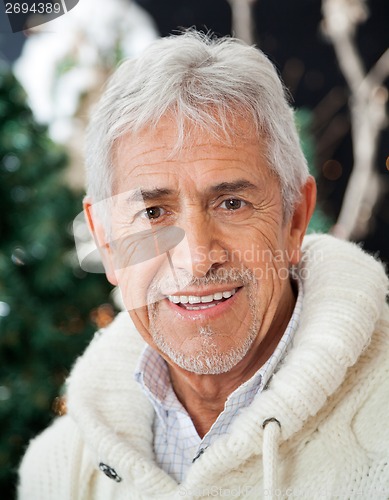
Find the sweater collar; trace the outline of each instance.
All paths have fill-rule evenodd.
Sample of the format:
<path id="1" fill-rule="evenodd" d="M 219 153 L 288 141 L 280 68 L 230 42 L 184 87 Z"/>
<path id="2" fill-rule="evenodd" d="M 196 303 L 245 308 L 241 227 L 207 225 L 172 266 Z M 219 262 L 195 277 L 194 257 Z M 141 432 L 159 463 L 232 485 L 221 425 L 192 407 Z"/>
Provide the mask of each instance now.
<path id="1" fill-rule="evenodd" d="M 291 350 L 266 390 L 236 418 L 228 435 L 221 436 L 191 468 L 184 483 L 189 490 L 240 465 L 252 455 L 261 453 L 263 433 L 262 423 L 271 417 L 281 423 L 281 439 L 286 440 L 301 429 L 306 421 L 323 407 L 327 399 L 338 389 L 345 377 L 347 369 L 355 363 L 369 342 L 384 305 L 388 284 L 382 265 L 354 244 L 341 241 L 329 236 L 315 235 L 304 238 L 302 258 L 297 270 L 303 284 L 304 301 L 299 327 Z M 113 466 L 123 480 L 129 480 L 146 494 L 163 496 L 177 493 L 177 483 L 153 463 L 153 447 L 152 424 L 154 412 L 152 406 L 132 376 L 144 343 L 125 311 L 104 331 L 98 333 L 84 354 L 76 363 L 68 382 L 68 412 L 78 425 L 88 447 L 96 458 L 96 463 L 103 462 Z"/>

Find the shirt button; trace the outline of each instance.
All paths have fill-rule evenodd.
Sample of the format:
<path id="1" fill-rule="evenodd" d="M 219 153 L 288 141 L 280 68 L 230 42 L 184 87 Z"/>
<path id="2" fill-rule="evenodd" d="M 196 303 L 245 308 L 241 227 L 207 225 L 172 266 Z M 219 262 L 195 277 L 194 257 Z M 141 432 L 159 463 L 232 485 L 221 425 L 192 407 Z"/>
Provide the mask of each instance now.
<path id="1" fill-rule="evenodd" d="M 112 479 L 117 482 L 121 482 L 122 480 L 122 478 L 118 475 L 114 469 L 107 465 L 103 463 L 100 463 L 99 465 L 99 469 L 108 477 L 111 479 Z"/>
<path id="2" fill-rule="evenodd" d="M 193 463 L 205 452 L 205 448 L 200 448 L 200 449 L 195 457 L 193 458 L 192 463 Z"/>

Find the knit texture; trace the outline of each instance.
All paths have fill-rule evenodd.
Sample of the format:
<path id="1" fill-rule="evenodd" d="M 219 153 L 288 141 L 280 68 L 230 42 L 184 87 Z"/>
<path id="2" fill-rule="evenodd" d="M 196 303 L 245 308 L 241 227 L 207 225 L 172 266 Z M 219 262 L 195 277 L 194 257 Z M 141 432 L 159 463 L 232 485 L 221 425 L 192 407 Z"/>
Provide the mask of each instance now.
<path id="1" fill-rule="evenodd" d="M 302 259 L 298 271 L 303 284 L 303 309 L 293 346 L 267 388 L 234 420 L 229 433 L 217 439 L 191 467 L 184 482 L 179 485 L 155 464 L 152 433 L 154 409 L 132 376 L 144 344 L 126 312 L 119 315 L 110 327 L 98 333 L 82 357 L 78 359 L 68 381 L 68 402 L 69 414 L 54 421 L 53 425 L 31 442 L 20 468 L 19 499 L 24 500 L 99 500 L 199 498 L 210 496 L 226 496 L 251 499 L 270 498 L 270 492 L 263 492 L 263 421 L 274 418 L 282 425 L 276 440 L 280 447 L 270 457 L 277 457 L 278 498 L 328 498 L 389 499 L 389 427 L 387 423 L 389 400 L 389 311 L 385 301 L 389 285 L 382 265 L 353 244 L 322 235 L 305 237 Z M 98 469 L 101 462 L 113 468 L 120 477 L 120 483 L 108 478 Z"/>
<path id="2" fill-rule="evenodd" d="M 201 440 L 190 417 L 176 396 L 171 384 L 167 363 L 158 353 L 149 346 L 145 349 L 140 358 L 140 363 L 136 371 L 136 379 L 140 384 L 143 391 L 151 401 L 156 414 L 153 427 L 155 460 L 160 467 L 178 482 L 182 481 L 193 461 L 220 436 L 227 432 L 237 414 L 245 407 L 249 406 L 257 393 L 263 391 L 269 380 L 288 351 L 292 343 L 294 335 L 297 329 L 301 312 L 303 295 L 299 279 L 296 284 L 300 288 L 293 313 L 283 335 L 269 359 L 249 380 L 242 384 L 229 395 L 224 406 L 224 410 L 220 413 L 210 429 Z"/>

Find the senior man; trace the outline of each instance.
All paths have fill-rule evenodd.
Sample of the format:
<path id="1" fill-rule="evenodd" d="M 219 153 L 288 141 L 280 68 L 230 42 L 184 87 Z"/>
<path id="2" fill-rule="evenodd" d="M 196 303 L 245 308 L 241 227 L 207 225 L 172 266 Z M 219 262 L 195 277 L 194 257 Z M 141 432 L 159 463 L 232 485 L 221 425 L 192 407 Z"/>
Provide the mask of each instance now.
<path id="1" fill-rule="evenodd" d="M 113 75 L 90 123 L 87 148 L 88 190 L 84 208 L 111 284 L 119 285 L 126 308 L 107 329 L 100 331 L 73 369 L 67 385 L 68 412 L 30 444 L 20 469 L 19 497 L 24 500 L 188 498 L 223 496 L 246 498 L 389 498 L 388 362 L 388 311 L 385 301 L 388 282 L 381 264 L 352 244 L 321 235 L 304 237 L 315 203 L 315 183 L 308 171 L 284 89 L 270 61 L 258 50 L 233 39 L 214 39 L 193 31 L 154 42 L 139 59 L 125 61 Z"/>

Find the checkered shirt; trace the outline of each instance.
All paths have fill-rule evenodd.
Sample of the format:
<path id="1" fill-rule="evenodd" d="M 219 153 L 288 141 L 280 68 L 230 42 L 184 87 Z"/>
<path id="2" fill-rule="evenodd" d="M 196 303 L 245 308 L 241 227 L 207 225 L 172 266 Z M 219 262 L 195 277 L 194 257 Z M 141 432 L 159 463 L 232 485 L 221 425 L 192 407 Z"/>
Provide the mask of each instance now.
<path id="1" fill-rule="evenodd" d="M 298 281 L 298 296 L 293 313 L 284 333 L 273 353 L 264 365 L 249 379 L 228 396 L 223 410 L 204 437 L 200 438 L 189 415 L 177 398 L 171 384 L 167 363 L 158 353 L 149 346 L 145 347 L 135 373 L 135 378 L 140 384 L 143 390 L 153 405 L 156 413 L 153 426 L 154 438 L 154 448 L 157 464 L 179 483 L 183 481 L 186 472 L 192 463 L 220 436 L 228 432 L 232 422 L 241 409 L 249 406 L 257 393 L 261 392 L 265 388 L 280 362 L 291 347 L 294 334 L 298 327 L 302 306 L 302 287 Z"/>

